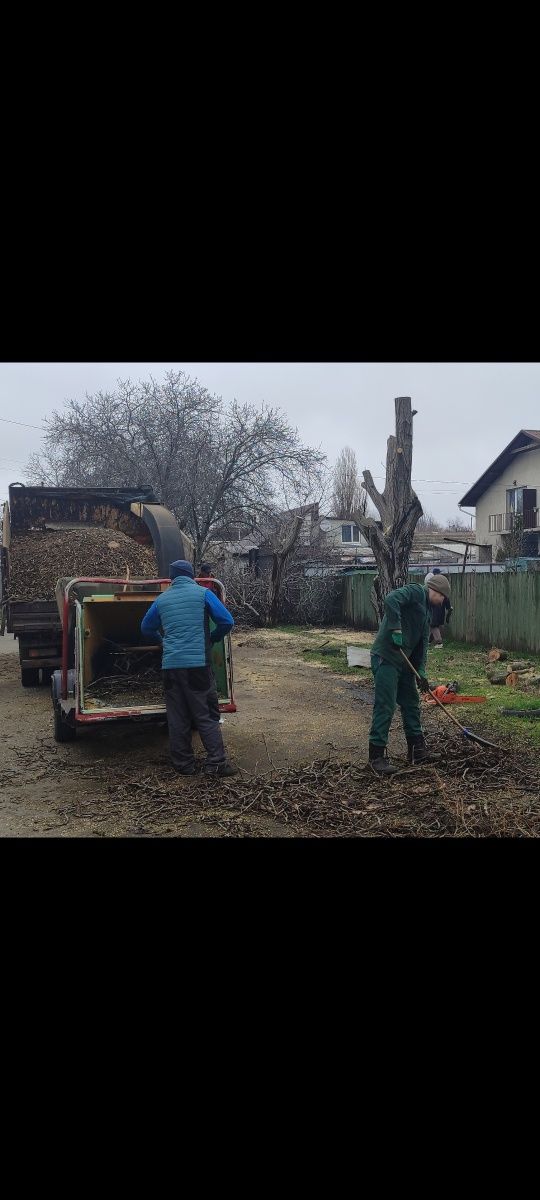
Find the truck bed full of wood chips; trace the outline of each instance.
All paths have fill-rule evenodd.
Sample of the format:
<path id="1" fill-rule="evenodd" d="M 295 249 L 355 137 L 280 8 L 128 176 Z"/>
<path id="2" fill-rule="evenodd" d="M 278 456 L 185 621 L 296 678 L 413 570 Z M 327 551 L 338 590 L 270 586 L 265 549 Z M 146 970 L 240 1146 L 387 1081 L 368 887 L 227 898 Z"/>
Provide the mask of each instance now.
<path id="1" fill-rule="evenodd" d="M 10 574 L 9 591 L 11 601 L 23 600 L 50 601 L 55 599 L 55 586 L 58 578 L 79 576 L 142 579 L 157 578 L 157 567 L 154 549 L 140 545 L 119 531 L 95 526 L 80 526 L 76 528 L 34 530 L 13 534 L 10 547 Z"/>

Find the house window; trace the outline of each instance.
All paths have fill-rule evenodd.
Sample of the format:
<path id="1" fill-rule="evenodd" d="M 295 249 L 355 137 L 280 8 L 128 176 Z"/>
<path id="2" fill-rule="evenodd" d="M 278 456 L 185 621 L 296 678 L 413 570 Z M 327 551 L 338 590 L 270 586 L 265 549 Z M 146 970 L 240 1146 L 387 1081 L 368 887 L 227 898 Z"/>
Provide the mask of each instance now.
<path id="1" fill-rule="evenodd" d="M 342 543 L 359 543 L 359 527 L 352 523 L 350 524 L 342 524 L 341 528 L 342 534 Z"/>
<path id="2" fill-rule="evenodd" d="M 506 510 L 508 514 L 523 514 L 523 498 L 524 488 L 519 488 L 507 489 L 506 495 L 507 501 L 507 508 Z"/>

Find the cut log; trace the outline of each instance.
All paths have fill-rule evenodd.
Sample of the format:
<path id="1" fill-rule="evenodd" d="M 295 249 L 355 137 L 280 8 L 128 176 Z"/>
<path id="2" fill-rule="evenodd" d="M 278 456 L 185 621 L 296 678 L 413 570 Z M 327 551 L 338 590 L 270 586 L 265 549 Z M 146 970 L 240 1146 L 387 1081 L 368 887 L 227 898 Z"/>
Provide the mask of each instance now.
<path id="1" fill-rule="evenodd" d="M 488 658 L 487 662 L 495 662 L 502 661 L 506 660 L 508 656 L 506 651 L 500 649 L 495 647 L 489 651 Z"/>
<path id="2" fill-rule="evenodd" d="M 529 719 L 540 719 L 540 707 L 536 708 L 525 709 L 507 708 L 503 708 L 499 710 L 502 715 L 512 717 L 521 717 Z"/>
<path id="3" fill-rule="evenodd" d="M 507 672 L 494 664 L 488 666 L 486 669 L 486 674 L 490 683 L 498 685 L 498 684 L 505 685 Z"/>
<path id="4" fill-rule="evenodd" d="M 518 672 L 518 685 L 521 689 L 525 689 L 538 686 L 540 682 L 540 675 L 533 669 L 526 672 Z"/>
<path id="5" fill-rule="evenodd" d="M 530 662 L 523 660 L 519 660 L 509 663 L 509 669 L 513 672 L 517 672 L 529 670 L 531 666 Z"/>
<path id="6" fill-rule="evenodd" d="M 515 687 L 517 686 L 519 679 L 517 672 L 512 672 L 512 671 L 507 674 L 505 682 L 506 682 L 506 686 Z"/>

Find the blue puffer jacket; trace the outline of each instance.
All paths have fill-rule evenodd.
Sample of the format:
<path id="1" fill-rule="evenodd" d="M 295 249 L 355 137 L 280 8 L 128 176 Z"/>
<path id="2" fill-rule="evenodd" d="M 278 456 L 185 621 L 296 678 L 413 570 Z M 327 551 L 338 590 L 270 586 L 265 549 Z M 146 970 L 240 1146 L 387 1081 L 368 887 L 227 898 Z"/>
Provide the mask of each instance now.
<path id="1" fill-rule="evenodd" d="M 234 619 L 214 593 L 196 583 L 189 576 L 181 575 L 173 580 L 170 587 L 158 597 L 150 607 L 141 624 L 141 630 L 146 637 L 158 635 L 163 630 L 163 669 L 172 669 L 198 667 L 211 664 L 211 644 L 223 638 L 234 626 Z M 216 628 L 210 636 L 209 616 L 216 622 Z"/>

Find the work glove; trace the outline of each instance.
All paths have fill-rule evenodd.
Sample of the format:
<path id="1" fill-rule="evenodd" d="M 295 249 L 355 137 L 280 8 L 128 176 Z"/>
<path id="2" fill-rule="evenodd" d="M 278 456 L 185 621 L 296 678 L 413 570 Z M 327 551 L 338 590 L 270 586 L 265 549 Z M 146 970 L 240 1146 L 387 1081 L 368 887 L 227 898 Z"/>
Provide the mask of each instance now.
<path id="1" fill-rule="evenodd" d="M 403 638 L 401 630 L 396 630 L 391 632 L 391 637 L 394 644 L 401 647 L 403 644 Z"/>
<path id="2" fill-rule="evenodd" d="M 418 686 L 421 692 L 426 692 L 430 691 L 428 679 L 422 671 L 419 671 L 419 675 Z"/>

